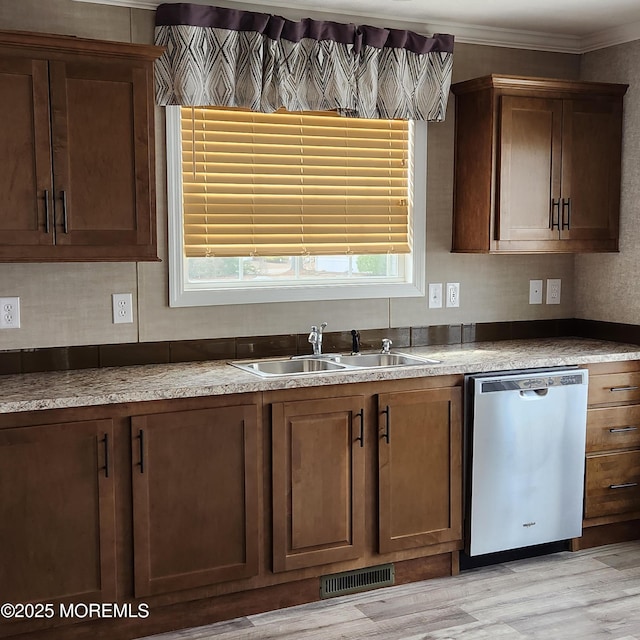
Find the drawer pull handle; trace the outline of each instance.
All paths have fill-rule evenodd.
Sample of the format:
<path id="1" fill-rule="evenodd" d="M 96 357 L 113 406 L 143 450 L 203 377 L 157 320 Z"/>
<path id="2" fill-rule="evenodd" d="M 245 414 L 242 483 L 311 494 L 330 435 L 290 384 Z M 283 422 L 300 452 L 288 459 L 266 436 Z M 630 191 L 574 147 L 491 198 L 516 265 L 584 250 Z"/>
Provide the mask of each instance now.
<path id="1" fill-rule="evenodd" d="M 628 483 L 624 483 L 620 484 L 610 485 L 609 489 L 616 489 L 629 488 L 638 486 L 638 482 L 630 482 Z"/>
<path id="2" fill-rule="evenodd" d="M 610 388 L 611 393 L 612 392 L 620 392 L 637 390 L 639 386 L 623 386 L 621 387 L 616 387 Z"/>
<path id="3" fill-rule="evenodd" d="M 630 432 L 635 431 L 639 428 L 636 426 L 626 426 L 628 427 L 616 428 L 611 428 L 609 429 L 610 433 L 615 433 Z"/>

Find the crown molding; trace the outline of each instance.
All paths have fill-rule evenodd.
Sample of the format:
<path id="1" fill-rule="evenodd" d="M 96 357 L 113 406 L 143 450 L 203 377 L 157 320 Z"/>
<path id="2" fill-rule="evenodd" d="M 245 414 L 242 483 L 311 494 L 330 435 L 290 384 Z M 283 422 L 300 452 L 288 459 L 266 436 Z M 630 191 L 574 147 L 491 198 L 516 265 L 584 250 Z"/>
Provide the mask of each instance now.
<path id="1" fill-rule="evenodd" d="M 640 40 L 640 21 L 603 30 L 582 37 L 565 34 L 553 34 L 532 31 L 498 28 L 451 22 L 422 23 L 392 20 L 391 26 L 410 29 L 423 33 L 447 33 L 455 36 L 455 41 L 460 43 L 576 54 L 580 54 L 633 41 Z M 74 0 L 72 1 L 140 9 L 155 10 L 162 0 Z M 219 6 L 245 6 L 250 10 L 264 11 L 265 7 L 249 2 L 235 2 L 224 0 L 215 3 Z M 341 12 L 344 16 L 377 18 L 389 22 L 389 16 L 346 12 Z M 283 0 L 279 6 L 286 9 L 294 9 L 300 13 L 301 7 Z M 211 0 L 190 0 L 197 4 L 211 4 Z M 277 8 L 270 6 L 271 11 Z M 179 0 L 164 0 L 170 2 Z"/>
<path id="2" fill-rule="evenodd" d="M 634 41 L 640 40 L 640 21 L 639 21 L 600 31 L 599 31 L 582 38 L 582 49 L 581 53 L 584 53 L 604 48 Z"/>

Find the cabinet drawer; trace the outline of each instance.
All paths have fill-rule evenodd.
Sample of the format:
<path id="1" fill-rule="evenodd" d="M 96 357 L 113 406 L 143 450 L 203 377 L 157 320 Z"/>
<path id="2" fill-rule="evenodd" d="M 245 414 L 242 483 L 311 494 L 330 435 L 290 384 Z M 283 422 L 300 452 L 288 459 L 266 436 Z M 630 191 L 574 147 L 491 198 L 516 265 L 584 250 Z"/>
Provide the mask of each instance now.
<path id="1" fill-rule="evenodd" d="M 587 428 L 586 449 L 588 453 L 600 451 L 609 451 L 619 449 L 640 448 L 640 405 L 631 405 L 618 407 L 591 409 L 587 411 Z"/>
<path id="2" fill-rule="evenodd" d="M 640 400 L 640 372 L 623 373 L 591 376 L 589 381 L 588 404 L 590 405 L 610 404 L 636 402 Z"/>
<path id="3" fill-rule="evenodd" d="M 585 518 L 592 518 L 623 513 L 640 510 L 640 450 L 586 457 L 586 477 Z"/>

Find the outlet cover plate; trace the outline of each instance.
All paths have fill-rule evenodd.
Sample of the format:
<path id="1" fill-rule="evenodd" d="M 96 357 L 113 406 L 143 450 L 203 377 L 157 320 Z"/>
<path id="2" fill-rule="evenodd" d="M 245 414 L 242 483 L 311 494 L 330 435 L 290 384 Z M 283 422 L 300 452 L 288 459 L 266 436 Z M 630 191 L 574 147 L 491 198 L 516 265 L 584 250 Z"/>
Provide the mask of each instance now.
<path id="1" fill-rule="evenodd" d="M 112 304 L 113 322 L 114 324 L 125 323 L 133 323 L 132 293 L 114 293 L 112 296 Z"/>
<path id="2" fill-rule="evenodd" d="M 460 303 L 459 296 L 460 298 L 460 283 L 446 283 L 446 307 L 459 307 Z"/>
<path id="3" fill-rule="evenodd" d="M 0 298 L 0 329 L 20 328 L 20 297 L 6 297 L 4 298 Z"/>
<path id="4" fill-rule="evenodd" d="M 547 279 L 546 304 L 560 304 L 561 300 L 561 279 Z"/>

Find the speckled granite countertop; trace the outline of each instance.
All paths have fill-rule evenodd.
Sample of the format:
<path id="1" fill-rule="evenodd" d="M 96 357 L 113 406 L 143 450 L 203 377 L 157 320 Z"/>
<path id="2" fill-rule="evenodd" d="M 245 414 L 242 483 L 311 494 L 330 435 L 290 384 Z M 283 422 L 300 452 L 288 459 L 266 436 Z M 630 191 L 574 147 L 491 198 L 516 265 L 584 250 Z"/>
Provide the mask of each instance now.
<path id="1" fill-rule="evenodd" d="M 229 365 L 223 361 L 137 366 L 0 376 L 0 413 L 5 413 L 193 397 L 319 386 L 357 382 L 411 378 L 429 376 L 593 363 L 640 359 L 640 346 L 586 339 L 563 338 L 471 343 L 459 345 L 398 349 L 398 352 L 411 353 L 437 359 L 442 363 L 390 369 L 330 372 L 290 377 L 262 378 Z"/>

